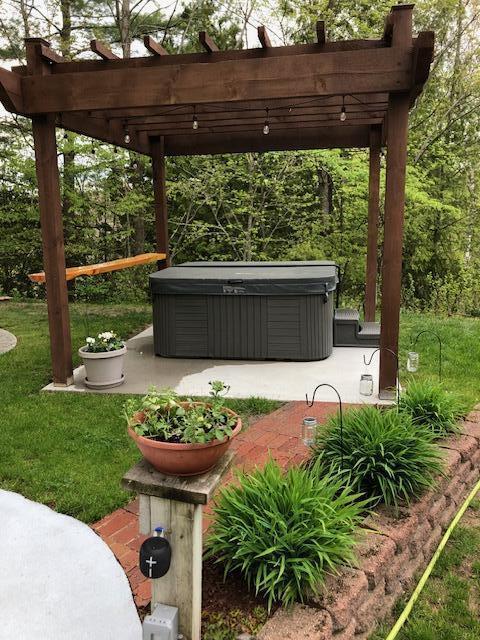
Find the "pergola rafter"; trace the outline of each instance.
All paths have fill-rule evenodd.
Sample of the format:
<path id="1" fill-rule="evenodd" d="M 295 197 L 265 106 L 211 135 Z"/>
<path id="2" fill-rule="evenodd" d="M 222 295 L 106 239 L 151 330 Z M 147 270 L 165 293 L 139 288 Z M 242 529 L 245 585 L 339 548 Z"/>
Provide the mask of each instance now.
<path id="1" fill-rule="evenodd" d="M 412 5 L 397 5 L 389 12 L 381 40 L 327 41 L 324 21 L 317 21 L 315 44 L 274 47 L 264 26 L 258 28 L 259 48 L 221 51 L 206 31 L 198 34 L 203 52 L 171 55 L 149 35 L 144 38 L 147 57 L 120 59 L 99 41 L 92 41 L 91 48 L 101 59 L 66 61 L 42 39 L 27 39 L 27 65 L 0 71 L 0 99 L 8 110 L 32 118 L 36 153 L 53 359 L 54 382 L 68 384 L 71 375 L 68 309 L 66 305 L 65 264 L 63 245 L 58 168 L 52 154 L 56 126 L 152 157 L 157 228 L 157 251 L 169 255 L 165 190 L 165 156 L 324 148 L 370 148 L 369 231 L 367 306 L 369 318 L 375 310 L 376 254 L 376 229 L 378 222 L 379 156 L 381 144 L 388 146 L 385 212 L 385 242 L 383 266 L 381 353 L 381 390 L 395 385 L 396 366 L 386 349 L 397 351 L 408 111 L 427 80 L 433 53 L 433 32 L 423 32 L 412 38 Z M 268 135 L 262 134 L 266 118 L 270 127 Z M 343 106 L 347 117 L 340 119 Z"/>

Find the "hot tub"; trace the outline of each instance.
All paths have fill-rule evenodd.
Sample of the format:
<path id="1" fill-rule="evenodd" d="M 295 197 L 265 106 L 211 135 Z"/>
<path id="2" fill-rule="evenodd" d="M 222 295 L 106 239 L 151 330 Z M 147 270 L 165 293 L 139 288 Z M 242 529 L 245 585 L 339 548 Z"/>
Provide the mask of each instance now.
<path id="1" fill-rule="evenodd" d="M 239 263 L 212 262 L 189 263 L 165 269 L 149 276 L 153 303 L 154 350 L 156 354 L 165 357 L 271 360 L 318 360 L 326 358 L 331 354 L 333 342 L 333 326 L 334 294 L 338 281 L 336 264 L 332 262 L 311 261 L 274 263 L 261 262 Z"/>

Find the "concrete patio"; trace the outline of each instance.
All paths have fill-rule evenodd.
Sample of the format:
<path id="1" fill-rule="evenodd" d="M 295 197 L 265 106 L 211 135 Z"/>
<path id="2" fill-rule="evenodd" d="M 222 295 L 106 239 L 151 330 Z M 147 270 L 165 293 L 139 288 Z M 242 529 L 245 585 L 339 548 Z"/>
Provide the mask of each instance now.
<path id="1" fill-rule="evenodd" d="M 209 390 L 209 381 L 219 379 L 230 385 L 229 397 L 244 398 L 254 396 L 283 401 L 303 401 L 306 393 L 311 394 L 319 383 L 329 383 L 337 388 L 344 402 L 375 404 L 380 402 L 378 397 L 379 353 L 374 358 L 368 369 L 363 362 L 363 354 L 368 360 L 374 348 L 340 347 L 334 348 L 331 356 L 325 360 L 309 362 L 252 361 L 164 358 L 153 355 L 153 331 L 151 326 L 128 341 L 125 372 L 126 380 L 123 385 L 106 391 L 94 391 L 86 387 L 84 381 L 85 375 L 83 365 L 74 370 L 74 384 L 67 387 L 60 387 L 49 384 L 43 390 L 50 391 L 101 393 L 144 394 L 152 384 L 159 388 L 170 387 L 183 396 L 206 396 Z M 359 392 L 360 374 L 370 372 L 374 380 L 374 395 L 369 397 L 361 396 Z M 335 400 L 335 394 L 331 389 L 321 388 L 315 397 L 316 401 L 330 402 Z"/>

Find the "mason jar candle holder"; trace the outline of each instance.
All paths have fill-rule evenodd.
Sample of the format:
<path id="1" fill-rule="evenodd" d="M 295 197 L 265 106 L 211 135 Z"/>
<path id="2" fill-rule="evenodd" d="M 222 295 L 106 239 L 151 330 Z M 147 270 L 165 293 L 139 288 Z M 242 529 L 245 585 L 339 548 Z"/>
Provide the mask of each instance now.
<path id="1" fill-rule="evenodd" d="M 408 351 L 407 364 L 407 371 L 411 373 L 417 372 L 417 371 L 419 367 L 419 354 L 418 352 L 410 351 L 409 353 Z"/>
<path id="2" fill-rule="evenodd" d="M 360 380 L 360 384 L 359 391 L 362 396 L 373 396 L 373 376 L 370 374 L 362 374 Z"/>
<path id="3" fill-rule="evenodd" d="M 317 424 L 316 418 L 312 417 L 304 417 L 302 425 L 302 439 L 305 446 L 309 447 L 313 446 L 316 440 Z"/>

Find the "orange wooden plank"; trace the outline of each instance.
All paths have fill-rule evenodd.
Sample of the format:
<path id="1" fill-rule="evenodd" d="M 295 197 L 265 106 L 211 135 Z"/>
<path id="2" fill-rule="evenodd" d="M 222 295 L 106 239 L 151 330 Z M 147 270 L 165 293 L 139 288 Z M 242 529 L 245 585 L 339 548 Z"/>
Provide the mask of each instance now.
<path id="1" fill-rule="evenodd" d="M 68 268 L 65 271 L 65 278 L 68 281 L 80 276 L 90 276 L 114 271 L 136 266 L 152 263 L 166 258 L 165 253 L 146 253 L 135 256 L 92 265 L 83 266 Z M 45 272 L 38 272 L 40 273 L 29 274 L 29 279 L 34 282 L 41 283 L 45 283 Z"/>

